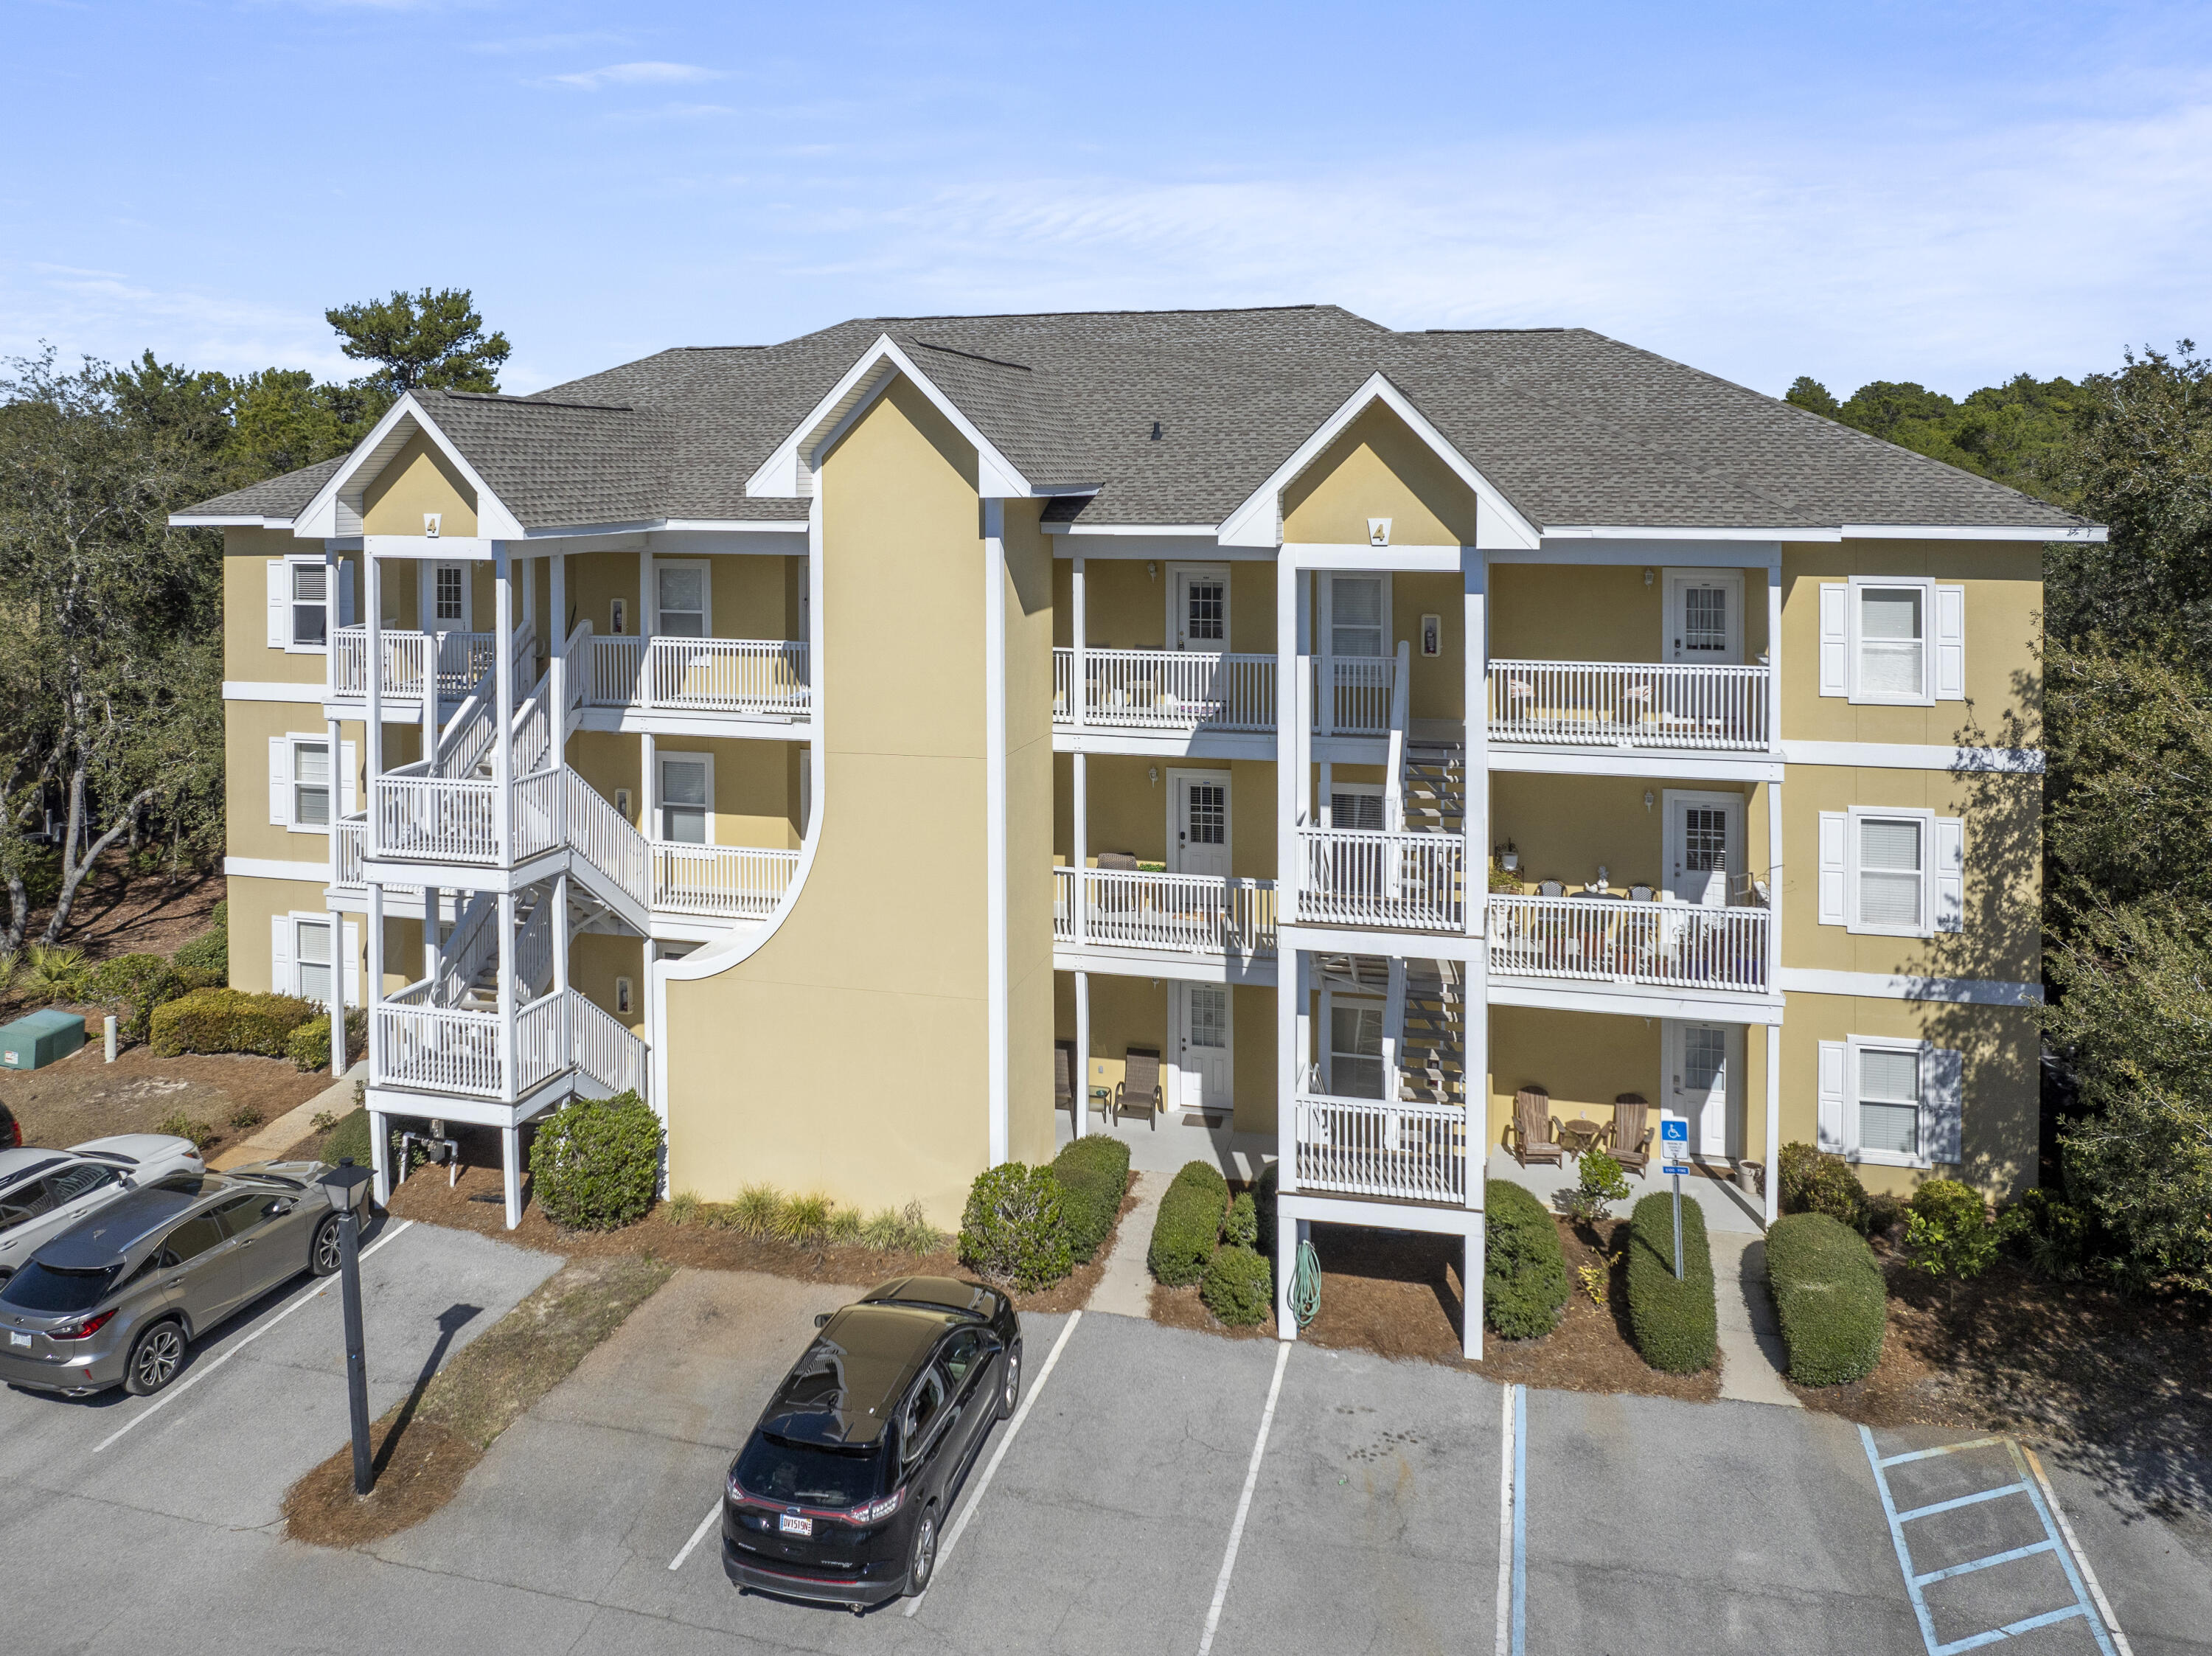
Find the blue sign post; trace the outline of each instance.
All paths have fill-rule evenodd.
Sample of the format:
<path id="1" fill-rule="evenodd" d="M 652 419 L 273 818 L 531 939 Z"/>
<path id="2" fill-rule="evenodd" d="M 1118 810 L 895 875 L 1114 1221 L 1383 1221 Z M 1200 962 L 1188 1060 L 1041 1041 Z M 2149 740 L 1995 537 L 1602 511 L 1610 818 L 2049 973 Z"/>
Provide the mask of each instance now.
<path id="1" fill-rule="evenodd" d="M 1673 1234 L 1675 1277 L 1679 1282 L 1684 1276 L 1681 1221 L 1681 1177 L 1686 1170 L 1688 1124 L 1686 1119 L 1663 1116 L 1661 1122 L 1662 1151 L 1666 1170 L 1673 1178 Z"/>

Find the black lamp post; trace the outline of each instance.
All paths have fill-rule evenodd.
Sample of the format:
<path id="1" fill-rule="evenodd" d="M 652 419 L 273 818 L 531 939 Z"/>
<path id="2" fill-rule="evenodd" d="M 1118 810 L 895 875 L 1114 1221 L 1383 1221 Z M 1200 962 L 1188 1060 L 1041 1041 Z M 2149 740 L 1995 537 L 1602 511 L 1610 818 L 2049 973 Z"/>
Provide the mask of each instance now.
<path id="1" fill-rule="evenodd" d="M 342 1292 L 351 1428 L 355 1492 L 358 1497 L 368 1495 L 373 1488 L 363 1331 L 359 1275 L 359 1212 L 366 1200 L 374 1174 L 347 1157 L 319 1181 L 332 1210 L 338 1216 L 342 1276 Z"/>

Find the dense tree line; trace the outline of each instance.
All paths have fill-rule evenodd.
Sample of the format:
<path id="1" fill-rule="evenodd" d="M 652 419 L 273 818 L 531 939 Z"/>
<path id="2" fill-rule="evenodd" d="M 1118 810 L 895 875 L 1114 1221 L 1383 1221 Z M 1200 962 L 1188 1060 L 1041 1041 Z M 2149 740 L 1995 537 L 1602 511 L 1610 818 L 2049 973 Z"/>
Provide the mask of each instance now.
<path id="1" fill-rule="evenodd" d="M 8 363 L 0 377 L 0 881 L 7 893 L 0 953 L 21 947 L 34 909 L 51 903 L 44 941 L 64 935 L 84 879 L 118 845 L 176 873 L 188 861 L 217 854 L 223 837 L 220 535 L 167 526 L 177 508 L 346 452 L 405 391 L 417 385 L 491 391 L 510 347 L 501 334 L 486 332 L 466 290 L 423 290 L 326 312 L 345 355 L 370 367 L 349 383 L 319 383 L 307 372 L 273 368 L 237 378 L 161 362 L 150 350 L 124 367 L 90 360 L 65 370 L 53 349 Z"/>
<path id="2" fill-rule="evenodd" d="M 2046 1036 L 2080 1095 L 2060 1137 L 2068 1188 L 2112 1240 L 2112 1262 L 2130 1277 L 2212 1291 L 2212 365 L 2186 340 L 2172 353 L 2128 353 L 2120 368 L 2074 383 L 2020 377 L 1957 402 L 1916 385 L 1875 382 L 1840 403 L 1814 379 L 1799 379 L 1787 399 L 1847 424 L 2053 500 L 2110 526 L 2106 544 L 2055 543 L 2046 550 L 2042 682 L 2047 770 L 2044 828 Z"/>

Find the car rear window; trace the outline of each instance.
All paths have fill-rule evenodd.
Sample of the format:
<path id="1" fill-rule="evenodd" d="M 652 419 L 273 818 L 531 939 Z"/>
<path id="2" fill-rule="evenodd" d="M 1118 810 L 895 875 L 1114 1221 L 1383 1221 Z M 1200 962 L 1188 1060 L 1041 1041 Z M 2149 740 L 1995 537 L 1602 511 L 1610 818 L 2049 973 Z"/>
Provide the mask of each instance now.
<path id="1" fill-rule="evenodd" d="M 881 1483 L 881 1448 L 848 1449 L 798 1443 L 764 1433 L 756 1433 L 739 1457 L 736 1471 L 738 1482 L 751 1495 L 778 1502 L 829 1508 L 849 1507 L 886 1493 Z"/>
<path id="2" fill-rule="evenodd" d="M 114 1277 L 115 1267 L 110 1266 L 85 1270 L 58 1270 L 33 1259 L 15 1274 L 0 1294 L 0 1301 L 17 1309 L 41 1314 L 69 1314 L 88 1310 L 103 1297 Z"/>

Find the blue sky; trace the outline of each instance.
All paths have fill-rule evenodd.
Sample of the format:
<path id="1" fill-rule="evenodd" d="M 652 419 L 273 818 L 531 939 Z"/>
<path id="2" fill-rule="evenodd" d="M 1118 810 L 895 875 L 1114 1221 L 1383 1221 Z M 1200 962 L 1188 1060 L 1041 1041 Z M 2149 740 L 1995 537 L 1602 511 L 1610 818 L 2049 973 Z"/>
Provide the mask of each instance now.
<path id="1" fill-rule="evenodd" d="M 669 345 L 771 342 L 855 314 L 1337 302 L 1397 327 L 1584 325 L 1776 393 L 1802 371 L 1843 393 L 1869 378 L 1911 378 L 1958 394 L 2017 372 L 2076 374 L 2115 363 L 2123 347 L 2212 331 L 2212 8 L 2148 5 L 1346 6 L 586 4 L 0 0 L 0 355 L 35 346 L 243 370 L 275 363 L 349 375 L 320 312 L 397 286 L 465 285 L 514 343 L 507 385 L 526 391 Z"/>

